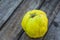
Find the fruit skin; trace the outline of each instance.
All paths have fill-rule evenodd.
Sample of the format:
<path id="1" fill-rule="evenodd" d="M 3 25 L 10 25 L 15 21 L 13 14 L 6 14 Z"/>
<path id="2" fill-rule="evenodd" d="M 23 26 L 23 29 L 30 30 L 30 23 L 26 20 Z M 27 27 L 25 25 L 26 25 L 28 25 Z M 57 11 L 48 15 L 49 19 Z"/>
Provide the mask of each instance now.
<path id="1" fill-rule="evenodd" d="M 28 36 L 32 38 L 39 38 L 44 36 L 48 29 L 48 20 L 47 16 L 45 12 L 41 10 L 30 10 L 32 11 L 28 11 L 24 16 L 21 23 L 23 29 Z M 33 15 L 35 16 L 32 16 Z"/>

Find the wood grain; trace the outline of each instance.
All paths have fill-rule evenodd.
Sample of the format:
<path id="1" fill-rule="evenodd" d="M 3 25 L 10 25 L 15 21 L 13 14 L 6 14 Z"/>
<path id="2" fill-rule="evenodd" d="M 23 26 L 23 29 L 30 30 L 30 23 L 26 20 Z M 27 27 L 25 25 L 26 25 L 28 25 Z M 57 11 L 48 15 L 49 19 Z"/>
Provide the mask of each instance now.
<path id="1" fill-rule="evenodd" d="M 21 21 L 24 14 L 28 11 L 34 9 L 35 9 L 43 2 L 40 0 L 37 1 L 33 0 L 24 0 L 22 4 L 20 5 L 19 6 L 13 14 L 9 19 L 5 25 L 4 24 L 4 28 L 0 31 L 0 40 L 18 40 L 16 39 L 22 28 L 21 27 Z"/>
<path id="2" fill-rule="evenodd" d="M 3 25 L 12 13 L 16 8 L 22 1 L 23 0 L 1 0 L 0 3 L 0 30 L 2 26 Z"/>
<path id="3" fill-rule="evenodd" d="M 49 26 L 54 18 L 54 14 L 53 11 L 54 11 L 59 1 L 60 0 L 46 0 L 46 2 L 42 5 L 41 10 L 45 11 L 47 14 L 49 21 Z"/>
<path id="4" fill-rule="evenodd" d="M 60 17 L 60 2 L 59 2 L 55 9 L 53 13 L 55 17 L 54 18 L 52 25 L 51 25 L 47 34 L 44 39 L 45 40 L 60 40 L 60 19 L 59 21 Z"/>

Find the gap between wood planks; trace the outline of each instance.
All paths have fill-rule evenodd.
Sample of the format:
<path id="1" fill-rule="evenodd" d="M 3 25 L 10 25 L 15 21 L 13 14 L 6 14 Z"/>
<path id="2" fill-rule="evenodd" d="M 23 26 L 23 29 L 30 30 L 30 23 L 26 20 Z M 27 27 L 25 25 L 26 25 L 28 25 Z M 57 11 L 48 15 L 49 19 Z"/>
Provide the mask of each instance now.
<path id="1" fill-rule="evenodd" d="M 13 15 L 13 12 L 18 8 L 18 5 L 20 5 L 23 2 L 23 0 L 17 0 L 17 1 L 15 0 L 15 1 L 12 0 L 12 1 L 11 0 L 10 1 L 8 0 L 8 3 L 7 0 L 3 1 L 1 0 L 1 4 L 0 5 L 2 5 L 3 7 L 0 6 L 0 11 L 2 15 L 2 18 L 0 19 L 0 30 L 4 27 L 4 25 L 9 19 Z M 18 3 L 15 4 L 14 2 L 18 2 Z M 6 8 L 6 5 L 7 5 L 7 8 Z M 9 2 L 11 2 L 9 3 Z M 11 3 L 13 3 L 11 4 Z M 6 14 L 4 15 L 4 14 Z M 18 1 L 19 1 L 19 2 Z M 6 4 L 7 3 L 7 4 Z M 12 7 L 11 6 L 12 6 Z M 8 10 L 9 9 L 9 10 Z M 6 11 L 7 10 L 7 11 Z M 0 17 L 1 17 L 1 16 Z"/>

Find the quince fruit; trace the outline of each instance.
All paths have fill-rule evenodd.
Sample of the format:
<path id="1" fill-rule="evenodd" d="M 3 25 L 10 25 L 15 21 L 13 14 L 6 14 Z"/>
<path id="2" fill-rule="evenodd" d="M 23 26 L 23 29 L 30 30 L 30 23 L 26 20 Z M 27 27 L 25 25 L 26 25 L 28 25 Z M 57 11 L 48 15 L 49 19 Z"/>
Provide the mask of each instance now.
<path id="1" fill-rule="evenodd" d="M 46 33 L 48 29 L 48 20 L 47 16 L 45 12 L 41 10 L 30 10 L 32 11 L 28 11 L 24 16 L 21 23 L 23 29 L 28 36 L 32 38 L 38 38 L 43 37 Z"/>

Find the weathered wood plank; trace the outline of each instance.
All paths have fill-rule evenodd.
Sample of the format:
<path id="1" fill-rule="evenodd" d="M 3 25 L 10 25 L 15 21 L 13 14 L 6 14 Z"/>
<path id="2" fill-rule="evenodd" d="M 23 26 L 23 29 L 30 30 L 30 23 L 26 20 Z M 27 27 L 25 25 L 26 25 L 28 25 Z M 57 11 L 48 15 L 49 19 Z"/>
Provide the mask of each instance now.
<path id="1" fill-rule="evenodd" d="M 60 19 L 60 1 L 53 12 L 53 16 L 52 17 L 54 16 L 54 19 L 52 25 L 50 27 L 46 36 L 45 36 L 44 40 L 60 40 L 60 35 L 59 32 L 60 32 L 60 23 L 59 22 L 60 22 L 59 18 Z M 58 15 L 56 16 L 56 15 Z M 55 17 L 57 17 L 55 18 Z"/>
<path id="2" fill-rule="evenodd" d="M 55 17 L 56 13 L 54 13 L 55 9 L 58 3 L 59 3 L 59 0 L 49 0 L 48 2 L 51 1 L 50 4 L 48 4 L 48 6 L 46 5 L 46 8 L 44 6 L 41 9 L 44 10 L 46 12 L 49 20 L 49 28 L 50 28 L 50 26 L 51 26 L 52 22 L 53 22 L 54 18 Z M 41 39 L 44 40 L 44 38 L 45 36 Z M 58 12 L 57 10 L 56 12 Z M 45 9 L 47 9 L 45 10 Z M 45 8 L 45 9 L 44 8 Z"/>
<path id="3" fill-rule="evenodd" d="M 43 2 L 40 0 L 36 1 L 38 0 L 24 0 L 23 2 L 13 14 L 11 17 L 4 26 L 4 27 L 0 32 L 0 40 L 15 40 L 18 35 L 18 34 L 21 30 L 22 29 L 21 26 L 21 20 L 25 12 L 27 12 L 29 10 L 35 9 Z"/>
<path id="4" fill-rule="evenodd" d="M 55 14 L 51 13 L 54 11 L 57 4 L 58 4 L 59 0 L 46 0 L 46 2 L 42 5 L 41 10 L 45 11 L 47 14 L 49 21 L 49 25 L 50 25 L 54 17 L 53 15 Z"/>
<path id="5" fill-rule="evenodd" d="M 46 12 L 49 19 L 49 26 L 53 20 L 55 15 L 54 14 L 56 13 L 52 13 L 55 9 L 56 6 L 59 1 L 60 0 L 46 0 L 43 5 L 42 5 L 40 9 Z M 24 33 L 21 38 L 20 40 L 43 40 L 43 38 L 36 39 L 32 39 L 30 38 Z"/>
<path id="6" fill-rule="evenodd" d="M 55 24 L 54 24 L 56 28 L 55 35 L 55 40 L 60 40 L 60 10 L 54 21 L 57 23 Z M 60 8 L 59 7 L 59 9 L 60 9 Z M 56 24 L 57 24 L 57 25 L 56 26 Z"/>
<path id="7" fill-rule="evenodd" d="M 12 13 L 16 8 L 22 1 L 23 0 L 1 0 L 0 3 L 0 29 L 2 26 Z"/>

